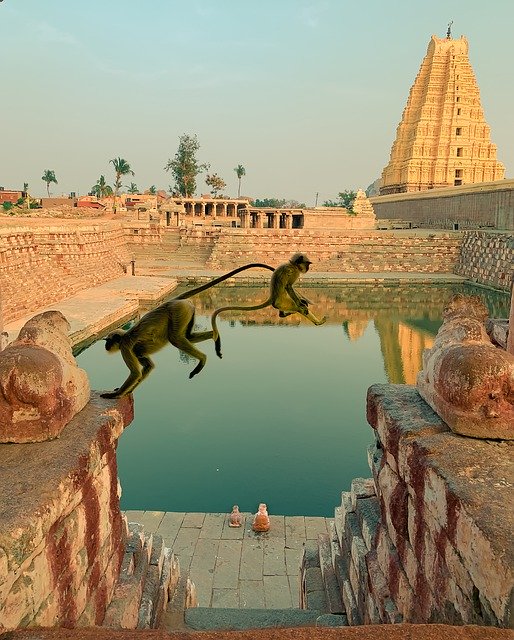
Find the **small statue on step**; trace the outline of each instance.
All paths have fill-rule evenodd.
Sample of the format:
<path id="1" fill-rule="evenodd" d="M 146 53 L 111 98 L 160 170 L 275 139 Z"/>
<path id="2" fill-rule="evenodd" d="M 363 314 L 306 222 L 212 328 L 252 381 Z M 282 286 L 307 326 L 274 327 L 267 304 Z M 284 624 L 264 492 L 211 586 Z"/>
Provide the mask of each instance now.
<path id="1" fill-rule="evenodd" d="M 252 530 L 255 532 L 265 532 L 269 531 L 270 525 L 270 521 L 267 510 L 267 505 L 264 503 L 260 503 L 259 506 L 258 511 L 255 515 L 252 526 Z"/>
<path id="2" fill-rule="evenodd" d="M 229 527 L 240 527 L 242 523 L 242 514 L 240 513 L 238 505 L 234 505 L 232 509 L 232 511 L 229 516 Z"/>

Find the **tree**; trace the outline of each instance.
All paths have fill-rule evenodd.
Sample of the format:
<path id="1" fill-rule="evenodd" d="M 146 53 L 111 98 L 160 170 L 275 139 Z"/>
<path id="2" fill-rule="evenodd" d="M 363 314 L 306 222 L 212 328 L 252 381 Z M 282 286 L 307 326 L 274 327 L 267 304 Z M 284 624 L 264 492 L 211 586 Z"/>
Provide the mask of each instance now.
<path id="1" fill-rule="evenodd" d="M 138 194 L 139 191 L 137 185 L 133 182 L 132 181 L 130 185 L 128 188 L 128 193 L 131 194 Z"/>
<path id="2" fill-rule="evenodd" d="M 185 197 L 192 197 L 196 191 L 196 179 L 199 174 L 209 169 L 209 164 L 199 164 L 196 158 L 196 154 L 200 147 L 196 134 L 192 136 L 185 134 L 179 138 L 179 144 L 177 152 L 173 160 L 169 159 L 164 169 L 171 172 L 175 180 L 175 190 L 181 195 Z"/>
<path id="3" fill-rule="evenodd" d="M 259 208 L 263 208 L 263 207 L 279 209 L 282 208 L 305 208 L 305 204 L 299 202 L 295 200 L 291 200 L 271 198 L 265 198 L 263 199 L 257 199 L 253 201 L 253 206 Z"/>
<path id="4" fill-rule="evenodd" d="M 246 171 L 243 165 L 239 164 L 234 170 L 236 173 L 238 180 L 238 198 L 240 197 L 241 179 L 242 177 L 246 175 Z"/>
<path id="5" fill-rule="evenodd" d="M 23 191 L 25 194 L 26 201 L 26 205 L 27 209 L 30 209 L 30 203 L 29 188 L 29 184 L 28 182 L 24 182 L 23 187 Z"/>
<path id="6" fill-rule="evenodd" d="M 152 195 L 156 195 L 157 193 L 157 189 L 155 185 L 149 186 L 148 193 Z"/>
<path id="7" fill-rule="evenodd" d="M 127 175 L 135 175 L 131 169 L 129 163 L 124 159 L 120 157 L 108 161 L 112 163 L 115 171 L 114 194 L 113 213 L 116 214 L 116 199 L 118 192 L 121 187 L 121 177 Z"/>
<path id="8" fill-rule="evenodd" d="M 217 197 L 218 192 L 223 190 L 226 186 L 225 181 L 215 173 L 210 175 L 207 175 L 205 181 L 207 185 L 211 187 L 211 192 L 214 197 Z"/>
<path id="9" fill-rule="evenodd" d="M 54 170 L 52 170 L 46 169 L 43 174 L 42 179 L 46 184 L 47 186 L 47 193 L 49 198 L 50 196 L 49 187 L 50 183 L 54 183 L 57 184 L 58 182 L 56 178 Z"/>
<path id="10" fill-rule="evenodd" d="M 345 208 L 349 211 L 352 211 L 353 203 L 357 195 L 355 191 L 351 190 L 346 190 L 339 193 L 337 201 L 328 200 L 323 202 L 323 206 L 328 207 L 340 207 Z"/>
<path id="11" fill-rule="evenodd" d="M 106 183 L 104 175 L 101 175 L 94 186 L 91 189 L 90 193 L 98 198 L 102 198 L 107 196 L 112 195 L 113 191 L 111 186 Z"/>

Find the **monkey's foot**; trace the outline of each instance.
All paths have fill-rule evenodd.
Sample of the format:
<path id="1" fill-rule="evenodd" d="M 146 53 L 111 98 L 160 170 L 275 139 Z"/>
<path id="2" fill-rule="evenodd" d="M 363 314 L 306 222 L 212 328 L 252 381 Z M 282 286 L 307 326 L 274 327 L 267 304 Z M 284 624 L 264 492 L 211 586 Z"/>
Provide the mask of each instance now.
<path id="1" fill-rule="evenodd" d="M 107 392 L 100 394 L 100 397 L 110 399 L 115 399 L 121 397 L 118 390 L 115 390 L 111 392 Z"/>

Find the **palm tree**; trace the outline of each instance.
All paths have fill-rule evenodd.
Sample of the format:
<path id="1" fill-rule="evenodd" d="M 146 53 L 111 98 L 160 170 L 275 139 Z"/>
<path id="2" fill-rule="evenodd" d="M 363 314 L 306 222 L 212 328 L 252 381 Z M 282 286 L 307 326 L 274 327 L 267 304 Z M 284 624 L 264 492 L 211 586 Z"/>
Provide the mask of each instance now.
<path id="1" fill-rule="evenodd" d="M 246 176 L 246 171 L 243 165 L 239 164 L 234 170 L 235 171 L 238 178 L 238 198 L 240 197 L 241 179 L 245 174 Z"/>
<path id="2" fill-rule="evenodd" d="M 43 174 L 42 179 L 46 184 L 47 186 L 47 193 L 49 198 L 50 196 L 49 187 L 50 183 L 54 183 L 57 184 L 58 182 L 56 178 L 54 170 L 52 170 L 46 169 Z"/>
<path id="3" fill-rule="evenodd" d="M 139 191 L 137 185 L 133 182 L 132 181 L 130 185 L 128 188 L 128 193 L 131 194 L 138 194 Z"/>
<path id="4" fill-rule="evenodd" d="M 131 169 L 129 163 L 124 159 L 120 157 L 108 161 L 112 163 L 115 171 L 114 194 L 113 213 L 116 214 L 116 200 L 118 192 L 121 187 L 121 176 L 128 175 L 135 175 Z"/>
<path id="5" fill-rule="evenodd" d="M 106 183 L 104 175 L 101 175 L 94 186 L 91 189 L 91 193 L 97 197 L 102 198 L 107 196 L 112 195 L 113 191 L 111 186 Z"/>
<path id="6" fill-rule="evenodd" d="M 149 187 L 148 192 L 149 194 L 154 195 L 157 193 L 157 190 L 155 185 L 153 185 Z"/>
<path id="7" fill-rule="evenodd" d="M 28 182 L 24 182 L 23 187 L 23 192 L 25 193 L 26 205 L 27 209 L 30 209 L 30 197 L 28 192 L 29 190 L 29 184 Z"/>

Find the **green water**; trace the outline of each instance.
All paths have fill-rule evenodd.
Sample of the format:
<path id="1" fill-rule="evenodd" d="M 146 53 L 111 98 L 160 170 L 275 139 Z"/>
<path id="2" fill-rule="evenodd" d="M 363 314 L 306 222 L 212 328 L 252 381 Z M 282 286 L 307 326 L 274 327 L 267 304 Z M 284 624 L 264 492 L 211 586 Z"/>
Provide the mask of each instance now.
<path id="1" fill-rule="evenodd" d="M 122 508 L 143 510 L 229 512 L 234 503 L 243 511 L 254 512 L 259 502 L 267 502 L 270 514 L 332 516 L 342 490 L 348 490 L 353 477 L 369 477 L 365 447 L 374 441 L 374 433 L 365 420 L 365 395 L 370 384 L 412 382 L 421 365 L 421 354 L 438 330 L 444 304 L 456 290 L 481 295 L 495 317 L 508 317 L 509 296 L 482 289 L 442 286 L 345 286 L 314 289 L 303 287 L 315 314 L 329 316 L 326 324 L 318 328 L 301 319 L 278 320 L 276 311 L 268 308 L 258 312 L 226 314 L 219 324 L 222 338 L 223 360 L 216 358 L 212 340 L 197 345 L 209 358 L 205 369 L 191 381 L 187 376 L 196 364 L 174 348 L 165 348 L 155 356 L 156 369 L 135 392 L 135 419 L 120 438 L 118 449 L 119 474 L 122 487 Z M 126 378 L 126 369 L 119 354 L 107 355 L 100 341 L 78 356 L 79 364 L 88 371 L 93 389 L 113 389 Z M 229 304 L 253 304 L 266 298 L 265 289 L 219 287 L 195 299 L 198 328 L 207 329 L 211 309 Z"/>

